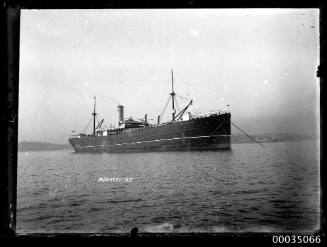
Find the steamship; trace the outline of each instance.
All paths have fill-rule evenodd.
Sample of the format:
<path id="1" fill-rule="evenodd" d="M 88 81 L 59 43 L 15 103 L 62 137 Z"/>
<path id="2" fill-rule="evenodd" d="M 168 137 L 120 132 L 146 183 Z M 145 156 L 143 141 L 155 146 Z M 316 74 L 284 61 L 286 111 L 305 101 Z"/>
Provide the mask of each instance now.
<path id="1" fill-rule="evenodd" d="M 176 94 L 174 91 L 173 71 L 171 71 L 172 79 L 172 90 L 168 101 L 165 108 L 171 99 L 172 105 L 172 117 L 170 121 L 161 123 L 160 119 L 162 114 L 158 116 L 157 124 L 149 124 L 146 114 L 143 119 L 137 121 L 132 118 L 124 119 L 124 106 L 118 104 L 118 127 L 102 128 L 103 118 L 96 127 L 96 100 L 94 96 L 94 110 L 92 114 L 93 122 L 93 133 L 89 134 L 82 133 L 69 137 L 69 142 L 73 147 L 75 152 L 132 152 L 139 151 L 143 152 L 152 151 L 166 151 L 219 150 L 231 148 L 231 116 L 230 112 L 217 111 L 202 115 L 193 115 L 187 110 L 194 100 L 190 100 L 186 106 L 182 110 L 177 113 L 176 108 Z"/>

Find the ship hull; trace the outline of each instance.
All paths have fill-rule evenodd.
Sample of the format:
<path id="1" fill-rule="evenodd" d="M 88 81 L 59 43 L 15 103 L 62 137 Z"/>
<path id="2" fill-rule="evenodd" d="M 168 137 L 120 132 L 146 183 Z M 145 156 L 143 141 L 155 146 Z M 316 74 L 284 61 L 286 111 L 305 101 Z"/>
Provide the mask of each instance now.
<path id="1" fill-rule="evenodd" d="M 124 130 L 123 132 L 107 136 L 91 136 L 79 138 L 71 138 L 69 141 L 76 152 L 138 152 L 161 151 L 191 151 L 214 150 L 227 150 L 231 148 L 230 136 L 231 132 L 230 112 L 224 114 L 216 115 L 179 122 L 171 122 L 158 126 L 144 128 L 136 130 Z"/>
<path id="2" fill-rule="evenodd" d="M 100 153 L 105 151 L 105 146 L 107 138 L 102 136 L 84 136 L 86 137 L 76 138 L 71 138 L 69 139 L 69 143 L 71 144 L 74 149 L 75 152 L 80 153 L 85 153 L 83 152 L 92 153 Z"/>

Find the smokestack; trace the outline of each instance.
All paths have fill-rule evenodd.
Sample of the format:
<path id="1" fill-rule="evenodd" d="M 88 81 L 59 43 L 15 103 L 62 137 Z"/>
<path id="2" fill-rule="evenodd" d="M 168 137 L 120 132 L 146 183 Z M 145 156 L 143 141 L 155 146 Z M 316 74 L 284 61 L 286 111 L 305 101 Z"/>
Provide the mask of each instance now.
<path id="1" fill-rule="evenodd" d="M 118 125 L 122 124 L 124 121 L 124 107 L 123 105 L 119 105 L 117 106 L 118 112 Z"/>

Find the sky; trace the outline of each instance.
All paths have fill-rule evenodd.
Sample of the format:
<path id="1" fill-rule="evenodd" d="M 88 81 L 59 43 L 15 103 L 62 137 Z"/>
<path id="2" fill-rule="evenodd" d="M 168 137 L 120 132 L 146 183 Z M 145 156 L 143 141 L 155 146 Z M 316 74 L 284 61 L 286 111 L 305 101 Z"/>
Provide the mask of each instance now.
<path id="1" fill-rule="evenodd" d="M 316 73 L 319 62 L 319 9 L 131 9 L 103 9 L 101 10 L 22 10 L 21 17 L 20 55 L 19 110 L 19 122 L 18 137 L 19 141 L 37 141 L 59 143 L 66 143 L 74 130 L 78 133 L 85 131 L 93 110 L 93 96 L 97 99 L 96 105 L 99 121 L 104 117 L 106 126 L 118 124 L 117 104 L 125 105 L 125 117 L 142 118 L 146 113 L 150 122 L 154 123 L 166 104 L 171 90 L 171 69 L 174 73 L 174 88 L 176 93 L 186 98 L 192 98 L 194 102 L 190 110 L 195 114 L 218 110 L 231 111 L 233 122 L 250 134 L 284 133 L 299 134 L 319 134 L 320 109 L 319 105 L 320 95 L 319 82 Z M 169 105 L 162 119 L 168 121 L 171 115 L 171 110 Z M 177 99 L 180 110 L 187 104 L 187 100 Z M 240 132 L 236 129 L 232 128 L 233 135 Z M 91 125 L 86 131 L 91 133 Z"/>

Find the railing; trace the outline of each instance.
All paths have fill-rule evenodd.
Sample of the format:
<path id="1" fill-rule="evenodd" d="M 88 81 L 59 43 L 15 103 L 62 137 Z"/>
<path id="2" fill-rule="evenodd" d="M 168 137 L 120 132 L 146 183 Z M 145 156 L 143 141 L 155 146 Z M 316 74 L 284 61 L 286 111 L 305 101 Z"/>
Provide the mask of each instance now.
<path id="1" fill-rule="evenodd" d="M 196 113 L 191 116 L 194 118 L 199 118 L 208 117 L 214 115 L 220 115 L 228 113 L 229 112 L 225 111 L 218 110 L 216 111 L 211 111 L 204 113 Z"/>

